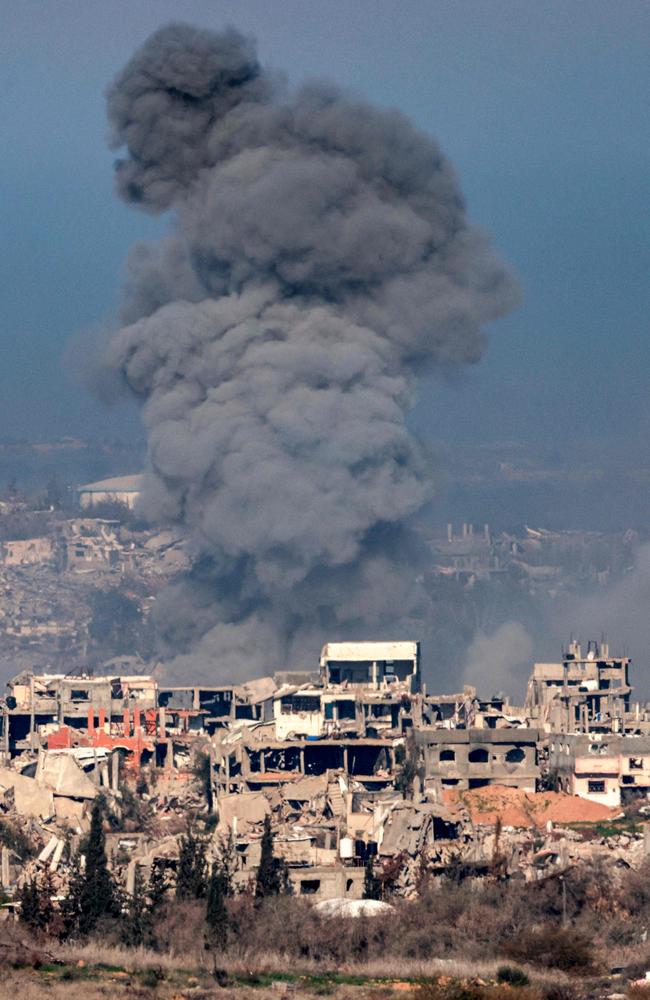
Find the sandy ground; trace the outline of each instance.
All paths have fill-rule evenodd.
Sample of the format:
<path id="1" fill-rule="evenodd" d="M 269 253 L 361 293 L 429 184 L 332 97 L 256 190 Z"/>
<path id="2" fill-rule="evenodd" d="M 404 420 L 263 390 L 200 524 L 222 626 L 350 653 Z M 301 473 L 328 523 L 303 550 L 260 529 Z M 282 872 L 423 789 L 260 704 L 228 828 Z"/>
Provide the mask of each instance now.
<path id="1" fill-rule="evenodd" d="M 474 823 L 493 825 L 499 816 L 504 827 L 545 828 L 548 821 L 559 824 L 586 822 L 596 822 L 610 820 L 620 814 L 620 809 L 614 809 L 576 796 L 555 792 L 528 793 L 518 789 L 501 786 L 493 786 L 469 791 L 445 791 L 445 800 L 450 806 L 460 802 L 467 807 Z"/>

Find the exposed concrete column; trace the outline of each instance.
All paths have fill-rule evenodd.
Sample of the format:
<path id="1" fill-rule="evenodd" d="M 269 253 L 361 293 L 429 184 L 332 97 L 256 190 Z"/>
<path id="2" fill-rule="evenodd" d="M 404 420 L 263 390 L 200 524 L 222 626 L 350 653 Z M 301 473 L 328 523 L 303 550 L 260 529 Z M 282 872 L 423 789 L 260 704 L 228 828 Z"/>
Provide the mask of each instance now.
<path id="1" fill-rule="evenodd" d="M 302 745 L 299 750 L 300 772 L 304 774 L 305 772 L 305 749 Z"/>
<path id="2" fill-rule="evenodd" d="M 348 761 L 349 755 L 349 749 L 347 745 L 343 749 L 343 765 L 345 773 L 349 773 Z"/>
<path id="3" fill-rule="evenodd" d="M 3 888 L 8 888 L 10 884 L 9 861 L 9 849 L 5 846 L 3 846 L 1 852 L 1 874 L 0 881 Z"/>
<path id="4" fill-rule="evenodd" d="M 61 860 L 65 844 L 65 842 L 62 838 L 58 840 L 49 868 L 52 873 L 56 871 Z"/>
<path id="5" fill-rule="evenodd" d="M 58 842 L 56 835 L 52 835 L 49 840 L 46 846 L 43 848 L 38 857 L 38 861 L 43 863 L 49 860 L 55 852 Z"/>
<path id="6" fill-rule="evenodd" d="M 259 758 L 260 766 L 260 773 L 264 774 L 266 771 L 266 767 L 265 750 L 260 748 L 260 754 Z"/>
<path id="7" fill-rule="evenodd" d="M 119 787 L 119 753 L 114 750 L 111 756 L 111 786 L 113 791 L 118 791 Z"/>

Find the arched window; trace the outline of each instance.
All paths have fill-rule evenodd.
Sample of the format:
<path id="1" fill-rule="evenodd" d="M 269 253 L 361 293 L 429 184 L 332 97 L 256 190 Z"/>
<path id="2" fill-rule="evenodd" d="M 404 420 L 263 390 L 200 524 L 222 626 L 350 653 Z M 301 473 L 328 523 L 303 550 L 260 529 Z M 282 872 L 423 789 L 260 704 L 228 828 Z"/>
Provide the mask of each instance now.
<path id="1" fill-rule="evenodd" d="M 469 762 L 474 763 L 487 763 L 489 759 L 488 751 L 482 748 L 478 748 L 473 750 L 469 752 L 468 758 Z"/>
<path id="2" fill-rule="evenodd" d="M 506 763 L 521 763 L 525 758 L 525 753 L 523 749 L 517 747 L 511 749 L 506 753 L 505 758 Z"/>
<path id="3" fill-rule="evenodd" d="M 455 751 L 450 749 L 443 749 L 440 753 L 440 762 L 451 762 L 455 761 L 456 757 Z"/>

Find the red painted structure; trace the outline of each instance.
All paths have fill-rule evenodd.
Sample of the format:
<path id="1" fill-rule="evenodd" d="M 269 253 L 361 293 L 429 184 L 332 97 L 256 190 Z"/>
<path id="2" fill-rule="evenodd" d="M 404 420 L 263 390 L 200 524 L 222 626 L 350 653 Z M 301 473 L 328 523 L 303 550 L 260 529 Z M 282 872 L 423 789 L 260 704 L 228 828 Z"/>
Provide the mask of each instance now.
<path id="1" fill-rule="evenodd" d="M 96 720 L 94 708 L 90 707 L 88 711 L 88 724 L 86 733 L 80 733 L 68 726 L 63 726 L 56 732 L 48 735 L 48 749 L 65 749 L 73 746 L 102 747 L 112 750 L 124 750 L 128 755 L 126 765 L 129 769 L 136 770 L 140 768 L 143 751 L 154 755 L 157 743 L 168 742 L 164 733 L 159 733 L 158 714 L 155 709 L 146 710 L 143 714 L 136 706 L 132 722 L 129 709 L 125 707 L 122 722 L 106 722 L 106 714 L 104 709 L 100 709 Z"/>

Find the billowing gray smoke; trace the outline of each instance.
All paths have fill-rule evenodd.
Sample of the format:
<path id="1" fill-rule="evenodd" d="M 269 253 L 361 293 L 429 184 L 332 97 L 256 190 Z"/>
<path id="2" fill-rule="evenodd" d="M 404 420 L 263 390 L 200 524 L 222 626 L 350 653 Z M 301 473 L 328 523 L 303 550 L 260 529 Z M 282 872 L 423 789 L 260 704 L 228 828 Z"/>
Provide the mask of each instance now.
<path id="1" fill-rule="evenodd" d="M 162 597 L 157 618 L 167 640 L 187 652 L 173 666 L 215 676 L 250 674 L 291 663 L 313 664 L 322 637 L 403 635 L 405 621 L 425 612 L 412 539 L 403 525 L 426 499 L 427 485 L 418 451 L 404 424 L 419 375 L 432 365 L 476 362 L 485 346 L 481 326 L 505 313 L 517 299 L 514 283 L 479 231 L 469 226 L 453 172 L 433 140 L 415 130 L 401 114 L 351 99 L 331 85 L 310 84 L 288 97 L 280 78 L 259 66 L 253 42 L 231 29 L 219 34 L 175 23 L 151 35 L 110 88 L 107 102 L 114 148 L 127 148 L 116 169 L 121 197 L 151 212 L 173 211 L 174 233 L 156 244 L 139 244 L 131 254 L 121 328 L 108 349 L 107 364 L 142 401 L 149 444 L 149 475 L 143 504 L 150 519 L 184 525 L 199 557 L 191 577 Z"/>

